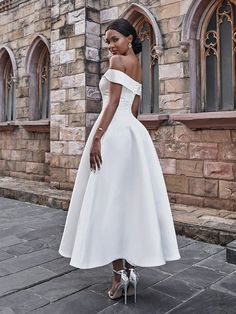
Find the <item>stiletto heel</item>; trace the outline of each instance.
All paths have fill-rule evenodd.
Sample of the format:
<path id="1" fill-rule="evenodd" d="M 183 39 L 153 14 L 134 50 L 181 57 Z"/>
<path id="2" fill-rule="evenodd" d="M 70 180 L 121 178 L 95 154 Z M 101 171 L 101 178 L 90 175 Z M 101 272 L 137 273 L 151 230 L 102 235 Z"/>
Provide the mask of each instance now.
<path id="1" fill-rule="evenodd" d="M 127 304 L 127 290 L 129 282 L 129 279 L 125 270 L 123 269 L 117 271 L 113 269 L 113 271 L 121 276 L 121 280 L 119 284 L 113 294 L 112 296 L 109 289 L 108 294 L 109 298 L 114 299 L 120 298 L 123 294 L 123 292 L 124 290 L 125 304 Z"/>
<path id="2" fill-rule="evenodd" d="M 129 268 L 130 272 L 129 279 L 130 286 L 129 286 L 127 295 L 130 296 L 134 295 L 134 301 L 136 304 L 137 296 L 137 284 L 139 280 L 140 276 L 136 270 L 135 268 Z"/>

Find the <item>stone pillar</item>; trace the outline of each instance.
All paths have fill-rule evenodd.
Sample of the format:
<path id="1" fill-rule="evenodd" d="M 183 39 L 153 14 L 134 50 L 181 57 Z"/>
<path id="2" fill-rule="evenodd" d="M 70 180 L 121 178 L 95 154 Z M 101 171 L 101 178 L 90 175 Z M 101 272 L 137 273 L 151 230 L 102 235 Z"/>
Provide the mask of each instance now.
<path id="1" fill-rule="evenodd" d="M 100 109 L 99 105 L 100 95 L 97 85 L 99 80 L 99 55 L 100 43 L 99 38 L 100 34 L 99 17 L 99 8 L 94 7 L 94 1 L 86 1 L 86 6 L 84 1 L 77 0 L 72 2 L 68 0 L 61 4 L 55 3 L 52 7 L 51 17 L 52 21 L 51 44 L 51 130 L 50 168 L 51 186 L 62 189 L 72 189 L 77 171 L 87 136 L 97 116 Z"/>

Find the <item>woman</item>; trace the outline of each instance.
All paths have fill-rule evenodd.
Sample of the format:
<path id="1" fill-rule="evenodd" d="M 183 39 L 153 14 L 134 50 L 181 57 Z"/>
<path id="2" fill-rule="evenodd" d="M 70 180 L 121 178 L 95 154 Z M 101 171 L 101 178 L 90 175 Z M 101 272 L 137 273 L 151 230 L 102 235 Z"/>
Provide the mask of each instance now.
<path id="1" fill-rule="evenodd" d="M 71 258 L 70 265 L 80 268 L 91 268 L 101 266 L 112 262 L 114 274 L 111 288 L 108 292 L 109 298 L 114 299 L 119 298 L 124 294 L 126 302 L 127 295 L 134 295 L 136 300 L 136 286 L 139 279 L 135 266 L 151 267 L 165 264 L 166 261 L 180 259 L 168 197 L 162 172 L 155 148 L 148 132 L 145 128 L 137 119 L 141 90 L 141 68 L 137 55 L 142 49 L 141 43 L 133 26 L 126 19 L 119 19 L 112 22 L 105 31 L 106 41 L 111 54 L 109 69 L 104 74 L 99 84 L 103 100 L 102 110 L 89 135 L 80 163 L 75 183 L 59 252 L 63 256 Z"/>

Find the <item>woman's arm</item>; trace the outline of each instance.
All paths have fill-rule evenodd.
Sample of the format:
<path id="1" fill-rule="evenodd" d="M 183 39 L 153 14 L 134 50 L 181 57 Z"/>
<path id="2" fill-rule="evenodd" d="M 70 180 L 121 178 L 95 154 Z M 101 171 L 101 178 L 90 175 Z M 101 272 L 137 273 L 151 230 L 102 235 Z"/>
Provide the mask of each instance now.
<path id="1" fill-rule="evenodd" d="M 133 102 L 131 110 L 133 115 L 137 118 L 139 111 L 140 100 L 140 96 L 138 95 L 136 95 Z"/>
<path id="2" fill-rule="evenodd" d="M 115 113 L 119 103 L 122 87 L 122 85 L 115 83 L 110 82 L 109 91 L 109 98 L 108 103 L 102 115 L 100 123 L 95 133 L 91 147 L 90 154 L 90 164 L 91 170 L 96 171 L 96 166 L 99 170 L 102 162 L 101 151 L 101 141 L 100 143 L 101 138 L 108 127 Z M 120 55 L 113 55 L 110 60 L 110 68 L 119 70 L 124 72 L 124 67 L 120 61 Z"/>

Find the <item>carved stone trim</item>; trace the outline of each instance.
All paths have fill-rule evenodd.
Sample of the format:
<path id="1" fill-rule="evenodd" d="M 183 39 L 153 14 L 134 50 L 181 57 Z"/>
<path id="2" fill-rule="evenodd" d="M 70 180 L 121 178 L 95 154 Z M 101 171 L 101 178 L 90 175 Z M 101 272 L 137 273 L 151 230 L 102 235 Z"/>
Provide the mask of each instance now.
<path id="1" fill-rule="evenodd" d="M 221 112 L 204 112 L 200 113 L 184 114 L 170 114 L 169 117 L 170 120 L 176 121 L 180 122 L 184 124 L 189 128 L 194 130 L 205 129 L 236 129 L 236 111 L 223 111 Z"/>
<path id="2" fill-rule="evenodd" d="M 149 130 L 154 130 L 158 129 L 163 122 L 168 120 L 169 119 L 169 115 L 167 114 L 140 114 L 142 115 L 138 115 L 138 120 Z"/>
<path id="3" fill-rule="evenodd" d="M 45 133 L 49 133 L 50 131 L 50 121 L 48 120 L 37 120 L 35 121 L 15 121 L 15 124 L 19 126 L 21 126 L 29 132 Z"/>
<path id="4" fill-rule="evenodd" d="M 136 24 L 139 19 L 140 16 L 145 16 L 151 25 L 153 29 L 155 39 L 154 41 L 156 46 L 156 50 L 158 50 L 158 55 L 161 55 L 163 52 L 163 42 L 161 33 L 155 18 L 154 17 L 150 11 L 145 7 L 139 4 L 133 3 L 128 6 L 128 8 L 122 13 L 121 17 L 126 19 L 130 21 L 129 22 L 135 26 L 135 22 Z"/>
<path id="5" fill-rule="evenodd" d="M 8 121 L 4 122 L 0 122 L 0 132 L 8 131 L 12 131 L 18 126 L 15 123 L 15 121 Z"/>

